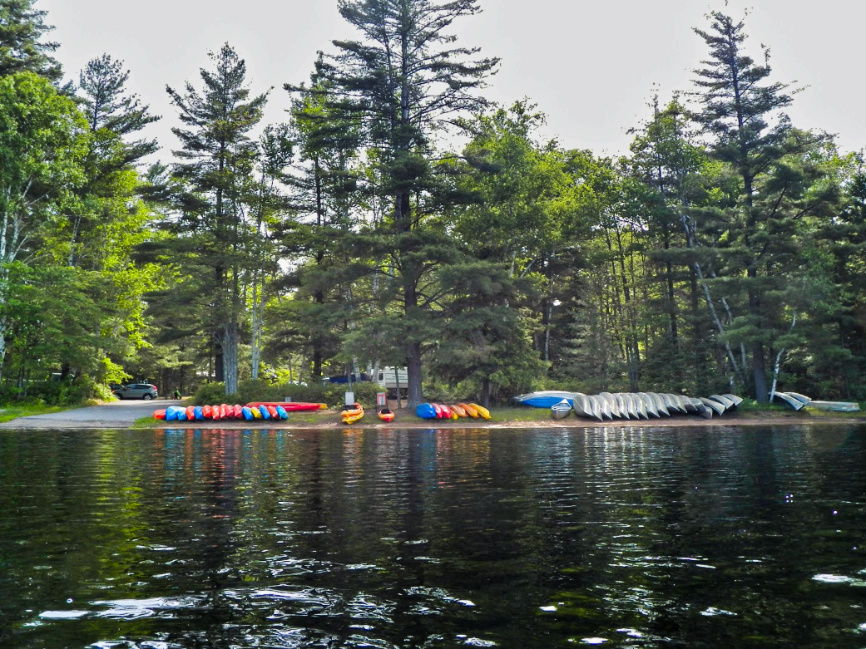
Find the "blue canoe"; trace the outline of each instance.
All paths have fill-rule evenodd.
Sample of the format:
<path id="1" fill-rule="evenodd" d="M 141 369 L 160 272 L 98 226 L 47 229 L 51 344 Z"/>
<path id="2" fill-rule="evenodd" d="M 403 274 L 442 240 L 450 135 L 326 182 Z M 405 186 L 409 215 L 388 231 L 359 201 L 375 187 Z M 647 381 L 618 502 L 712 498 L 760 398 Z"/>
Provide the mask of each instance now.
<path id="1" fill-rule="evenodd" d="M 566 400 L 573 408 L 575 396 L 581 393 L 561 391 L 539 391 L 513 397 L 513 400 L 523 405 L 539 408 L 550 408 L 564 400 Z"/>

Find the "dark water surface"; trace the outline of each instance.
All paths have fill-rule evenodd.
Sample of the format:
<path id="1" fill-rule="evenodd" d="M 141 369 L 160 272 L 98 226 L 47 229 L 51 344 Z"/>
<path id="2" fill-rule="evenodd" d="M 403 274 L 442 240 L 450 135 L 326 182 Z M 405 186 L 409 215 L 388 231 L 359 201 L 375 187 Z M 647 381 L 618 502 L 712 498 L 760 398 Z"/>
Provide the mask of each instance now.
<path id="1" fill-rule="evenodd" d="M 795 428 L 610 428 L 533 430 L 155 431 L 0 432 L 0 647 L 132 649 L 327 647 L 839 647 L 866 648 L 866 426 Z"/>

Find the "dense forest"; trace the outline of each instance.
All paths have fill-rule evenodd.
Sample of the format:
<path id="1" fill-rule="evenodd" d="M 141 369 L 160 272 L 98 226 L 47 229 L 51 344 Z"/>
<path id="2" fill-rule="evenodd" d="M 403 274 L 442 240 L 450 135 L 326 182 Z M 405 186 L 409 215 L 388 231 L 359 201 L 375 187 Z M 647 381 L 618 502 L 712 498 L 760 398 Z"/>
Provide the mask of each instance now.
<path id="1" fill-rule="evenodd" d="M 275 80 L 290 107 L 285 124 L 263 124 L 263 108 L 276 92 L 251 87 L 244 62 L 229 43 L 211 53 L 211 64 L 181 88 L 170 88 L 174 142 L 157 142 L 142 135 L 155 118 L 145 100 L 128 92 L 125 64 L 106 53 L 66 81 L 46 15 L 35 0 L 0 0 L 0 386 L 3 399 L 40 398 L 53 403 L 108 395 L 107 384 L 131 379 L 156 381 L 163 393 L 213 383 L 233 395 L 244 381 L 320 386 L 323 377 L 385 366 L 406 366 L 410 405 L 443 393 L 491 403 L 531 389 L 742 393 L 764 402 L 773 389 L 793 389 L 817 397 L 866 400 L 866 177 L 861 152 L 841 152 L 827 133 L 792 123 L 784 113 L 799 89 L 773 77 L 766 49 L 748 38 L 744 21 L 714 11 L 693 31 L 705 45 L 704 59 L 693 62 L 693 86 L 649 104 L 626 156 L 602 157 L 539 137 L 545 114 L 527 98 L 502 107 L 484 99 L 485 82 L 500 64 L 459 39 L 460 20 L 481 10 L 476 0 L 338 0 L 339 9 L 358 40 L 334 40 L 330 52 L 321 53 L 307 81 Z M 161 147 L 171 164 L 153 163 Z"/>

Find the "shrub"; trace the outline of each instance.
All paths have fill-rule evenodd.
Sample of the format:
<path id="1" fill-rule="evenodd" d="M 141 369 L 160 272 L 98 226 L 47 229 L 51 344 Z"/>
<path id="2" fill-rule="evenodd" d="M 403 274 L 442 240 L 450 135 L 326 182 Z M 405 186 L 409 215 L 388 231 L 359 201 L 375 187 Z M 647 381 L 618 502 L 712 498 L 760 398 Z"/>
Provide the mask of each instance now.
<path id="1" fill-rule="evenodd" d="M 196 390 L 192 398 L 192 402 L 198 406 L 210 405 L 217 403 L 230 403 L 226 399 L 226 387 L 225 383 L 206 383 Z"/>
<path id="2" fill-rule="evenodd" d="M 238 403 L 243 404 L 255 401 L 284 401 L 287 396 L 294 402 L 327 403 L 329 407 L 341 408 L 344 404 L 344 395 L 348 387 L 346 384 L 306 385 L 290 383 L 272 384 L 263 380 L 246 380 L 239 383 L 237 394 L 228 396 L 224 394 L 225 387 L 223 383 L 209 383 L 199 387 L 192 400 L 197 405 L 220 403 Z M 355 400 L 365 406 L 371 408 L 375 406 L 377 393 L 385 390 L 376 383 L 362 382 L 352 384 Z"/>

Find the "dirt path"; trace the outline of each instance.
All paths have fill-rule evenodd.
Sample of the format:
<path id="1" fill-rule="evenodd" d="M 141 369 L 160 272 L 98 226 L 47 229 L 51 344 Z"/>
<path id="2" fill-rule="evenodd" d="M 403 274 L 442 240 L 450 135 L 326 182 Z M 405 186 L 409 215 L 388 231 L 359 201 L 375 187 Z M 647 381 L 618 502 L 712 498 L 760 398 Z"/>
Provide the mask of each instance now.
<path id="1" fill-rule="evenodd" d="M 0 429 L 71 429 L 116 428 L 128 428 L 138 419 L 152 415 L 153 411 L 159 408 L 164 408 L 176 402 L 160 399 L 151 401 L 135 400 L 124 400 L 54 413 L 19 418 L 0 424 Z"/>

